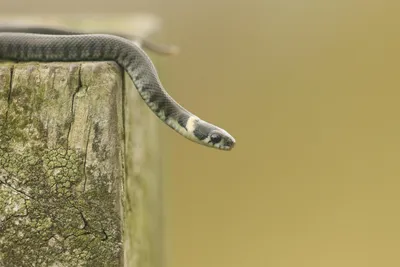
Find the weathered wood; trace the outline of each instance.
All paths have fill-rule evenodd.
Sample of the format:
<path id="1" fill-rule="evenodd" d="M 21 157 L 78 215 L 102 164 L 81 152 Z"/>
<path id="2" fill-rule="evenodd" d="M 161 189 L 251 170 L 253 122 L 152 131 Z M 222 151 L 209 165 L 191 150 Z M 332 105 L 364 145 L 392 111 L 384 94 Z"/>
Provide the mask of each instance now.
<path id="1" fill-rule="evenodd" d="M 162 179 L 160 153 L 160 148 L 158 136 L 158 125 L 160 125 L 159 119 L 153 114 L 140 97 L 129 78 L 128 75 L 125 75 L 125 129 L 126 137 L 125 141 L 126 149 L 126 158 L 125 202 L 124 215 L 125 220 L 124 235 L 124 260 L 126 267 L 160 267 L 164 266 L 163 231 Z"/>
<path id="2" fill-rule="evenodd" d="M 142 106 L 136 93 L 131 89 L 125 97 L 123 88 L 124 82 L 121 69 L 114 62 L 84 63 L 50 63 L 46 64 L 30 63 L 0 63 L 0 266 L 129 266 L 140 267 L 161 266 L 161 243 L 159 165 L 154 119 L 146 107 Z M 129 110 L 123 111 L 124 102 L 128 102 Z"/>

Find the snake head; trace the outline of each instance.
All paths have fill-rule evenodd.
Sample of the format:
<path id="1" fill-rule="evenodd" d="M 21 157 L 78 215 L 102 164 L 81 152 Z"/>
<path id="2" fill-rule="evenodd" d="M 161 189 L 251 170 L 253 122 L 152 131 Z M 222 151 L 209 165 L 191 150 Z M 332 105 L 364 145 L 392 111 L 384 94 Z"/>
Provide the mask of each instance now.
<path id="1" fill-rule="evenodd" d="M 209 123 L 198 118 L 193 116 L 188 119 L 186 126 L 187 130 L 192 137 L 191 139 L 196 142 L 206 146 L 212 147 L 223 150 L 231 150 L 234 146 L 236 141 L 228 132 L 216 126 Z"/>
<path id="2" fill-rule="evenodd" d="M 210 132 L 208 136 L 203 142 L 207 142 L 207 145 L 220 149 L 225 150 L 231 150 L 234 146 L 236 141 L 235 140 L 229 133 L 222 129 L 215 126 L 214 125 L 215 129 Z"/>

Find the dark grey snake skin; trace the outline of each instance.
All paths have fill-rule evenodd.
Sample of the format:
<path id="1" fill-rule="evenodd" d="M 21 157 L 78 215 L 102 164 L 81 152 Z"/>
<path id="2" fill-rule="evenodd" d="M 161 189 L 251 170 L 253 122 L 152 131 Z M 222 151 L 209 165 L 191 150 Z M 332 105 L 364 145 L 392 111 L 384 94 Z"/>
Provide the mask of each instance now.
<path id="1" fill-rule="evenodd" d="M 59 28 L 39 25 L 35 26 L 6 24 L 0 24 L 0 32 L 8 32 L 31 33 L 53 35 L 74 35 L 91 34 L 95 34 L 95 32 L 89 32 L 91 33 L 65 28 Z M 154 52 L 158 54 L 170 55 L 177 54 L 179 50 L 177 46 L 161 44 L 152 42 L 142 37 L 137 36 L 130 34 L 126 34 L 111 32 L 96 32 L 99 34 L 106 34 L 119 36 L 136 42 L 140 44 L 143 48 Z"/>
<path id="2" fill-rule="evenodd" d="M 61 61 L 69 62 L 84 61 L 115 61 L 127 72 L 142 98 L 154 113 L 166 124 L 185 137 L 200 144 L 225 150 L 229 150 L 234 147 L 235 139 L 224 130 L 200 119 L 186 110 L 173 99 L 164 89 L 160 81 L 155 67 L 145 52 L 131 41 L 118 36 L 103 34 L 58 35 L 0 31 L 0 60 L 52 62 Z"/>

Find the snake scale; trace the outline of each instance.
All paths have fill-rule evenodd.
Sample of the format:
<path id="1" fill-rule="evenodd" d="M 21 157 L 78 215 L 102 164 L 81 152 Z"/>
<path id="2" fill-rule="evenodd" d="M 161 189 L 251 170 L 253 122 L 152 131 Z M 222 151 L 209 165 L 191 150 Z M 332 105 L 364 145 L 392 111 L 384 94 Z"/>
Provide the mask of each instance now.
<path id="1" fill-rule="evenodd" d="M 236 140 L 226 131 L 214 125 L 203 120 L 191 113 L 174 100 L 163 87 L 159 78 L 155 67 L 146 53 L 137 44 L 123 37 L 111 34 L 83 33 L 54 29 L 4 26 L 0 26 L 0 60 L 9 60 L 21 62 L 35 61 L 42 62 L 55 62 L 60 61 L 67 62 L 90 61 L 114 61 L 122 67 L 128 74 L 142 98 L 151 110 L 166 124 L 180 134 L 190 140 L 206 146 L 226 150 L 233 149 Z"/>

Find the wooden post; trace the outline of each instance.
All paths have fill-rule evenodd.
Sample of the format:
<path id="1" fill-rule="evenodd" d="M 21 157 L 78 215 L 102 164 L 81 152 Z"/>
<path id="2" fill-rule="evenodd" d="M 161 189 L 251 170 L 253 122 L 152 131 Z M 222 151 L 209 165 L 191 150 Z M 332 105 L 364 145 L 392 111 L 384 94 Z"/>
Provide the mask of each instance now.
<path id="1" fill-rule="evenodd" d="M 141 102 L 142 101 L 129 81 L 124 81 L 123 71 L 113 62 L 59 63 L 0 63 L 0 266 L 104 266 L 155 267 L 162 266 L 162 238 L 161 223 L 160 174 L 156 118 Z"/>

